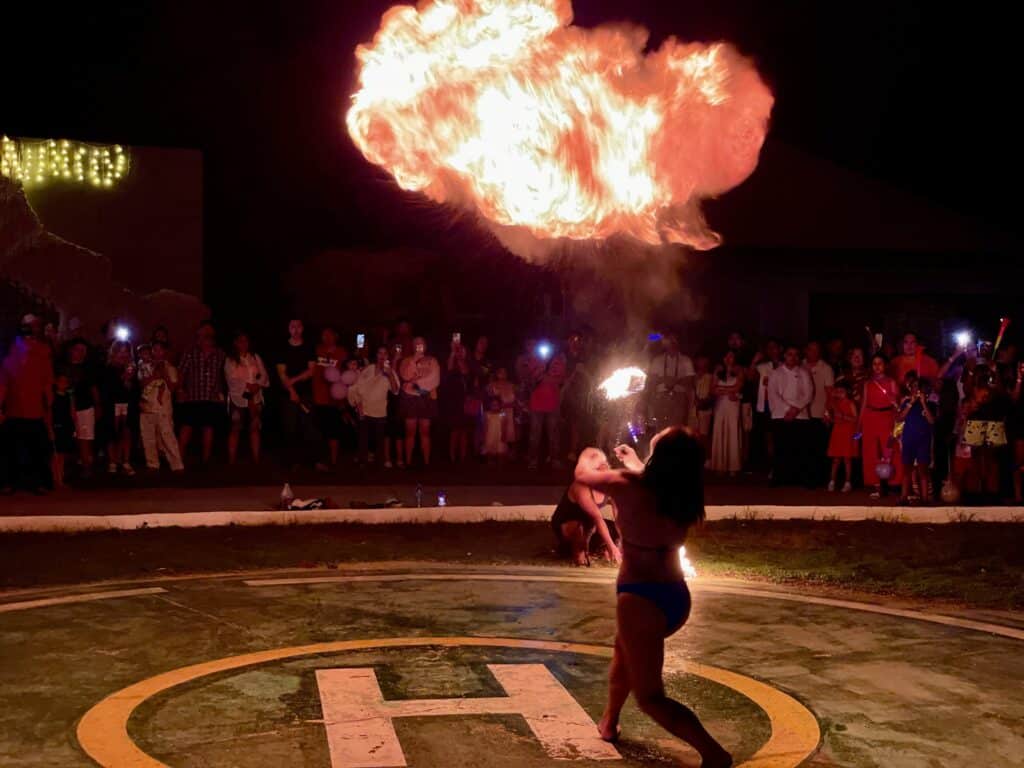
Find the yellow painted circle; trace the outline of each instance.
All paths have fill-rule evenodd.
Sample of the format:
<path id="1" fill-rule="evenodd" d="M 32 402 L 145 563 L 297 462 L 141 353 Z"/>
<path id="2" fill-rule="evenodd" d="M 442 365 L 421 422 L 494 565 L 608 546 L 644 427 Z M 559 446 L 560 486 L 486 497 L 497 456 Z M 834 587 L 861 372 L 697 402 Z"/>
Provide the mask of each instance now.
<path id="1" fill-rule="evenodd" d="M 613 649 L 607 646 L 526 639 L 479 637 L 405 637 L 339 641 L 281 648 L 229 657 L 180 668 L 143 680 L 111 694 L 91 708 L 78 723 L 77 737 L 82 749 L 99 765 L 114 768 L 169 768 L 141 750 L 129 736 L 127 726 L 133 711 L 148 698 L 174 687 L 215 673 L 295 657 L 371 649 L 430 646 L 514 648 L 610 657 Z M 723 669 L 687 662 L 685 672 L 728 687 L 749 699 L 766 713 L 770 721 L 771 737 L 751 758 L 735 768 L 795 768 L 816 750 L 820 739 L 820 732 L 816 718 L 799 702 L 781 691 L 748 677 Z"/>

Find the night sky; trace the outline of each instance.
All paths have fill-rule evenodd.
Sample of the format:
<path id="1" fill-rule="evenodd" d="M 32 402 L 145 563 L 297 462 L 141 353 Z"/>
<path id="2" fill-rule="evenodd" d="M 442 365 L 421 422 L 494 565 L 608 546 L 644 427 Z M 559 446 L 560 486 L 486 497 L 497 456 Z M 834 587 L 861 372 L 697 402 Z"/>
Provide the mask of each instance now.
<path id="1" fill-rule="evenodd" d="M 464 247 L 474 236 L 446 225 L 446 216 L 398 191 L 382 172 L 367 165 L 346 137 L 340 120 L 353 84 L 354 46 L 371 38 L 387 2 L 305 1 L 288 3 L 80 3 L 58 13 L 40 3 L 18 3 L 4 9 L 0 130 L 14 136 L 66 137 L 97 141 L 199 148 L 205 158 L 206 298 L 216 305 L 231 293 L 232 276 L 244 268 L 269 275 L 323 247 Z M 753 58 L 777 96 L 771 134 L 774 139 L 914 193 L 1001 230 L 1019 230 L 1018 196 L 1004 193 L 1022 171 L 1018 122 L 1008 114 L 1019 85 L 1010 76 L 1018 66 L 1013 26 L 976 4 L 942 11 L 937 3 L 693 2 L 646 0 L 575 0 L 576 24 L 587 26 L 626 18 L 650 28 L 654 46 L 669 34 L 696 40 L 727 39 Z M 258 289 L 272 302 L 272 280 Z M 481 237 L 479 248 L 495 248 Z"/>

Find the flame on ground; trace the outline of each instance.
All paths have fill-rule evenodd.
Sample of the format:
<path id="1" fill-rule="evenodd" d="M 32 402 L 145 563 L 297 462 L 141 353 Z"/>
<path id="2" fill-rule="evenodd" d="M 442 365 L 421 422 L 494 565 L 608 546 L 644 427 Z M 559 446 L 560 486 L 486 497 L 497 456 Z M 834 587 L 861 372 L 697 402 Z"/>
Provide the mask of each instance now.
<path id="1" fill-rule="evenodd" d="M 635 367 L 628 367 L 615 370 L 608 378 L 598 385 L 598 389 L 602 391 L 608 400 L 617 400 L 643 391 L 646 381 L 646 374 L 642 369 Z"/>
<path id="2" fill-rule="evenodd" d="M 474 209 L 495 225 L 519 227 L 538 238 L 604 239 L 622 233 L 652 244 L 674 242 L 707 249 L 721 241 L 703 222 L 698 202 L 734 187 L 754 172 L 774 99 L 751 63 L 728 44 L 683 43 L 673 37 L 646 55 L 647 30 L 622 24 L 589 30 L 571 26 L 571 0 L 424 0 L 418 6 L 398 5 L 385 12 L 373 42 L 357 47 L 358 87 L 346 118 L 349 134 L 367 159 L 390 172 L 402 188 L 421 192 L 436 202 Z"/>
<path id="3" fill-rule="evenodd" d="M 686 579 L 696 578 L 698 574 L 692 563 L 688 558 L 686 554 L 686 550 L 685 546 L 681 546 L 679 552 L 679 559 L 681 568 Z"/>

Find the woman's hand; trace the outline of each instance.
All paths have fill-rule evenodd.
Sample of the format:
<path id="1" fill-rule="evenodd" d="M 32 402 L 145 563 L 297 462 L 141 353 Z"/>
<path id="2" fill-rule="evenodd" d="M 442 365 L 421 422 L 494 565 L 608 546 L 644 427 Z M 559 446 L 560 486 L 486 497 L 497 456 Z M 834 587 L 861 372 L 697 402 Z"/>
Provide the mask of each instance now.
<path id="1" fill-rule="evenodd" d="M 622 553 L 618 546 L 613 544 L 609 546 L 606 546 L 605 553 L 605 559 L 614 564 L 621 564 L 622 560 Z"/>
<path id="2" fill-rule="evenodd" d="M 619 461 L 628 468 L 636 464 L 642 464 L 634 448 L 628 445 L 623 444 L 614 448 L 614 454 Z"/>

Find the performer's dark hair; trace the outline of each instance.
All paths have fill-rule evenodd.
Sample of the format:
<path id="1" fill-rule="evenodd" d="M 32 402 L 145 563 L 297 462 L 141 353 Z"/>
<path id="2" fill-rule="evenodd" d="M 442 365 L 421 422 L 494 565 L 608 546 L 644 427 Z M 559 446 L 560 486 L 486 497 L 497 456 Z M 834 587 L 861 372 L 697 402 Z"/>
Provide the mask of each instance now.
<path id="1" fill-rule="evenodd" d="M 681 525 L 688 526 L 705 519 L 703 470 L 704 462 L 704 452 L 698 440 L 690 430 L 684 427 L 672 427 L 660 434 L 642 475 L 641 481 L 656 495 L 658 513 L 667 517 Z"/>

